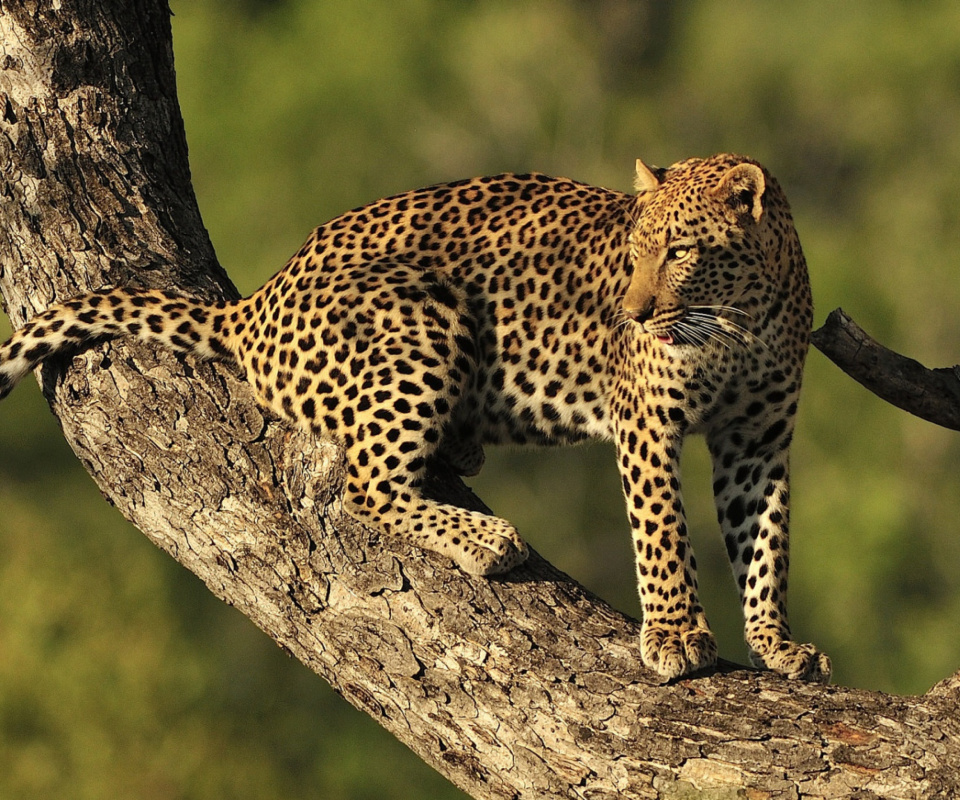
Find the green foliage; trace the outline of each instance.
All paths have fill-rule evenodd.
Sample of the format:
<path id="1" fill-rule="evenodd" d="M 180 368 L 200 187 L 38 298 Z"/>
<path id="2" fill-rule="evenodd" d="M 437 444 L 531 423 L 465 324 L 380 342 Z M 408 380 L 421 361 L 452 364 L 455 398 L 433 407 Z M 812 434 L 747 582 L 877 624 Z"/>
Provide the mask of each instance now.
<path id="1" fill-rule="evenodd" d="M 253 290 L 295 251 L 312 226 L 354 205 L 430 182 L 506 170 L 538 170 L 629 189 L 636 155 L 658 164 L 723 150 L 745 151 L 769 164 L 790 195 L 810 266 L 820 317 L 839 304 L 888 345 L 938 367 L 960 361 L 960 284 L 956 264 L 960 227 L 960 9 L 951 1 L 777 4 L 746 0 L 676 3 L 509 2 L 241 0 L 174 0 L 174 32 L 181 100 L 201 209 L 221 259 L 242 290 Z M 0 797 L 452 797 L 460 795 L 354 710 L 118 518 L 72 459 L 34 387 L 23 387 L 0 410 Z M 812 353 L 794 458 L 792 617 L 796 633 L 832 654 L 839 682 L 898 692 L 919 692 L 960 666 L 959 438 L 887 407 Z M 611 450 L 598 444 L 565 452 L 493 452 L 475 487 L 495 510 L 513 520 L 536 548 L 626 612 L 637 613 L 628 536 Z M 700 442 L 692 442 L 685 457 L 687 494 L 707 605 L 725 656 L 743 660 L 739 614 L 709 496 L 709 466 Z"/>

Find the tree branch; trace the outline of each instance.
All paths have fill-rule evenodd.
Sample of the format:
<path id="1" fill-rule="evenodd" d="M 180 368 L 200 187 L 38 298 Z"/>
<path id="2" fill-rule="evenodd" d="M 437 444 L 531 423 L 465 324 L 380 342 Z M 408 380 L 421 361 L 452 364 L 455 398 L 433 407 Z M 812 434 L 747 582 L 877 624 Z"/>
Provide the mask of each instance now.
<path id="1" fill-rule="evenodd" d="M 70 361 L 44 367 L 41 386 L 69 441 L 108 499 L 152 541 L 202 578 L 213 593 L 230 603 L 448 778 L 477 798 L 554 797 L 680 797 L 699 789 L 720 797 L 748 789 L 753 797 L 950 796 L 957 793 L 960 770 L 960 698 L 956 678 L 918 699 L 799 683 L 725 664 L 714 674 L 662 686 L 641 666 L 638 626 L 537 557 L 498 581 L 466 577 L 446 561 L 359 527 L 340 512 L 342 455 L 335 446 L 290 429 L 263 411 L 229 367 L 200 364 L 119 340 L 86 349 Z M 208 297 L 234 292 L 214 259 L 193 198 L 174 84 L 168 12 L 162 1 L 64 0 L 55 12 L 36 2 L 0 4 L 0 163 L 0 289 L 15 326 L 53 302 L 106 283 L 170 286 Z M 478 503 L 455 478 L 437 474 L 430 485 L 435 495 L 451 502 Z"/>
<path id="2" fill-rule="evenodd" d="M 839 307 L 829 314 L 823 326 L 812 334 L 812 343 L 843 371 L 884 400 L 923 419 L 954 430 L 960 430 L 960 365 L 949 368 L 928 369 L 918 362 L 888 349 L 871 338 Z"/>

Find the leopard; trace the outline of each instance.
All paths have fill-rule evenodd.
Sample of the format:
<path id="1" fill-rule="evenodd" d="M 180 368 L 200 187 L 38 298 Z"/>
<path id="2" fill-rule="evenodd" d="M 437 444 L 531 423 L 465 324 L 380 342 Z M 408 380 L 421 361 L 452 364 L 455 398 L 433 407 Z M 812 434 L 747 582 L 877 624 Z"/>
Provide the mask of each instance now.
<path id="1" fill-rule="evenodd" d="M 193 358 L 233 360 L 263 406 L 311 434 L 336 441 L 345 457 L 342 511 L 361 525 L 450 559 L 469 575 L 491 577 L 518 567 L 529 553 L 515 527 L 501 517 L 430 499 L 422 492 L 426 472 L 439 464 L 466 478 L 481 471 L 487 445 L 567 445 L 591 439 L 613 441 L 626 506 L 642 611 L 639 648 L 643 664 L 668 682 L 715 666 L 718 646 L 699 598 L 697 564 L 688 532 L 680 483 L 681 449 L 687 435 L 704 436 L 711 458 L 716 512 L 744 613 L 744 635 L 753 664 L 790 678 L 828 682 L 831 661 L 813 645 L 793 641 L 786 610 L 789 557 L 789 453 L 813 317 L 807 265 L 784 191 L 766 168 L 744 155 L 720 154 L 654 168 L 637 159 L 633 193 L 535 173 L 498 175 L 445 183 L 396 195 L 347 212 L 318 227 L 282 269 L 246 299 L 205 302 L 171 291 L 133 287 L 101 288 L 41 311 L 0 347 L 0 398 L 52 355 L 120 335 L 164 347 Z"/>

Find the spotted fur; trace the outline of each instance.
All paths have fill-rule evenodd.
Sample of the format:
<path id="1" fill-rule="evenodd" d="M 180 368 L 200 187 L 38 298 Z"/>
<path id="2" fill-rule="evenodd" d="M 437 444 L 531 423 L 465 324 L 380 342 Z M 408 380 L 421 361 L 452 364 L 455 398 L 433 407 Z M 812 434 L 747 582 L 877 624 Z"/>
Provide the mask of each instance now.
<path id="1" fill-rule="evenodd" d="M 246 300 L 208 304 L 164 292 L 115 289 L 78 297 L 40 314 L 0 347 L 0 398 L 47 356 L 100 336 L 127 335 L 204 357 L 231 357 L 242 367 L 260 402 L 299 426 L 340 441 L 349 460 L 343 508 L 363 523 L 445 555 L 473 575 L 501 573 L 524 561 L 528 550 L 512 525 L 502 519 L 427 500 L 418 491 L 428 460 L 441 458 L 464 476 L 479 471 L 487 443 L 566 444 L 590 438 L 614 440 L 633 537 L 643 614 L 643 661 L 668 679 L 712 665 L 717 647 L 698 598 L 696 565 L 684 518 L 679 471 L 680 448 L 687 433 L 705 434 L 712 455 L 717 511 L 746 616 L 745 635 L 756 663 L 792 677 L 827 680 L 831 668 L 825 655 L 791 640 L 785 608 L 788 559 L 788 454 L 811 323 L 811 301 L 804 259 L 783 191 L 760 166 L 739 156 L 722 155 L 652 171 L 638 161 L 636 196 L 538 175 L 503 175 L 434 186 L 389 198 L 349 212 L 316 229 L 284 269 Z"/>

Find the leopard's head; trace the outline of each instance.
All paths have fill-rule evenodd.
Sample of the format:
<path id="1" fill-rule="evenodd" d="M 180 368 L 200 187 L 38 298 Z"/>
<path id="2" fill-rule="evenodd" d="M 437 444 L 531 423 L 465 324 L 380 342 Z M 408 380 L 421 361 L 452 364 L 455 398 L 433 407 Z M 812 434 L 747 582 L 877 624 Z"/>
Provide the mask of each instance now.
<path id="1" fill-rule="evenodd" d="M 778 184 L 759 164 L 741 156 L 722 154 L 706 159 L 690 159 L 656 171 L 637 161 L 638 219 L 631 238 L 632 278 L 621 305 L 626 316 L 640 324 L 643 330 L 666 345 L 704 347 L 716 344 L 731 348 L 770 336 L 771 317 L 783 311 L 785 294 L 792 293 L 792 308 L 801 315 L 808 335 L 811 315 L 806 267 L 788 204 Z"/>

